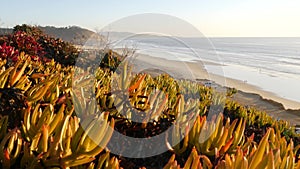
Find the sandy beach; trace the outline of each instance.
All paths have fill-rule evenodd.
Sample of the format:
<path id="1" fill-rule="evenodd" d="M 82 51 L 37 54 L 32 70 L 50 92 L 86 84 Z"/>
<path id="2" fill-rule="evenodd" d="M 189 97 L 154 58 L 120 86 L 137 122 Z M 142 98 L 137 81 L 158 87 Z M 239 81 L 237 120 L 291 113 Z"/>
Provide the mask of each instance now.
<path id="1" fill-rule="evenodd" d="M 242 81 L 230 78 L 226 78 L 218 75 L 208 73 L 205 69 L 205 65 L 213 64 L 216 65 L 215 63 L 207 62 L 184 62 L 172 60 L 167 60 L 165 59 L 142 54 L 135 54 L 134 56 L 128 58 L 129 62 L 134 65 L 133 70 L 135 72 L 147 72 L 147 70 L 153 70 L 153 69 L 165 72 L 178 79 L 188 79 L 192 80 L 203 79 L 208 79 L 222 86 L 227 87 L 233 87 L 238 89 L 238 93 L 234 95 L 232 99 L 237 101 L 241 104 L 246 106 L 250 106 L 254 107 L 259 110 L 266 111 L 268 114 L 276 119 L 280 119 L 289 121 L 292 125 L 300 125 L 300 103 L 283 98 L 273 93 L 265 91 L 256 86 L 248 84 Z"/>

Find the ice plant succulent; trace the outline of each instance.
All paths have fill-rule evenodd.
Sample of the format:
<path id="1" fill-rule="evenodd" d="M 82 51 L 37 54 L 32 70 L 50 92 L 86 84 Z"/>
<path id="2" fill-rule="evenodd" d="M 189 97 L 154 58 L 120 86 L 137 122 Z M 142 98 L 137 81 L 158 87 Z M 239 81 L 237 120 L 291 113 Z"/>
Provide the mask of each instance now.
<path id="1" fill-rule="evenodd" d="M 18 50 L 15 50 L 15 48 L 11 46 L 8 46 L 5 41 L 1 46 L 0 44 L 0 58 L 5 59 L 10 59 L 15 62 L 16 61 L 18 60 L 18 54 L 19 54 Z"/>

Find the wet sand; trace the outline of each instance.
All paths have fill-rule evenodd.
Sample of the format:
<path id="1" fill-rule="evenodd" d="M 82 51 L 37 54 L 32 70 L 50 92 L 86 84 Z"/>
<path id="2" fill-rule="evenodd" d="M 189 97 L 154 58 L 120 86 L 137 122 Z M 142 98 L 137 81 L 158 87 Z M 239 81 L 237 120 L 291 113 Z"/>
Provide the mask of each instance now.
<path id="1" fill-rule="evenodd" d="M 228 78 L 213 74 L 209 74 L 204 68 L 204 65 L 217 64 L 209 62 L 201 62 L 197 61 L 193 62 L 184 62 L 169 60 L 164 59 L 142 54 L 136 54 L 132 57 L 128 58 L 129 62 L 134 65 L 133 70 L 135 72 L 146 72 L 150 70 L 154 70 L 158 71 L 158 75 L 161 72 L 165 72 L 178 79 L 188 79 L 192 80 L 203 79 L 208 79 L 222 86 L 227 87 L 233 87 L 238 89 L 238 93 L 233 96 L 232 99 L 237 101 L 241 104 L 246 106 L 250 106 L 254 107 L 259 110 L 266 111 L 270 115 L 276 119 L 286 120 L 295 125 L 300 125 L 300 103 L 283 98 L 273 93 L 265 91 L 256 86 L 248 84 L 242 81 L 234 79 Z"/>

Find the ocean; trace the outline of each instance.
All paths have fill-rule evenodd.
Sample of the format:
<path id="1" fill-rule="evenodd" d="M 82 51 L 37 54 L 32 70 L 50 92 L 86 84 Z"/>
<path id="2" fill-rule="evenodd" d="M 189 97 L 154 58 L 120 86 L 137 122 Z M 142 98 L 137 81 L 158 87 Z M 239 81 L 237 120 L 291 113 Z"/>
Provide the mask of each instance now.
<path id="1" fill-rule="evenodd" d="M 137 53 L 147 54 L 154 57 L 160 57 L 165 59 L 181 61 L 187 61 L 191 62 L 198 61 L 206 61 L 216 63 L 219 65 L 208 64 L 204 66 L 208 72 L 243 81 L 284 98 L 295 101 L 300 102 L 300 38 L 186 38 L 155 36 L 140 34 L 142 35 L 129 36 L 113 43 L 114 47 L 126 47 L 136 49 Z"/>

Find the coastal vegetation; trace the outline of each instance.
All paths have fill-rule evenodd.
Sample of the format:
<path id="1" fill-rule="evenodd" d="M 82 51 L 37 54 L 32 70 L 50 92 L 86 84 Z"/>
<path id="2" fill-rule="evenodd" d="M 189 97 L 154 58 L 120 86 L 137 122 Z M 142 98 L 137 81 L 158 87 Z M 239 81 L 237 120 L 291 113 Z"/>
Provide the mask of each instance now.
<path id="1" fill-rule="evenodd" d="M 84 87 L 89 79 L 82 75 L 73 77 L 76 72 L 89 71 L 88 66 L 83 60 L 82 67 L 75 66 L 76 60 L 82 51 L 78 49 L 70 43 L 44 34 L 40 29 L 27 25 L 15 26 L 13 33 L 0 36 L 0 168 L 167 168 L 247 168 L 251 169 L 260 168 L 300 168 L 299 155 L 300 139 L 294 128 L 287 121 L 275 120 L 264 112 L 257 110 L 253 107 L 245 107 L 234 101 L 229 97 L 237 93 L 236 89 L 230 89 L 226 96 L 220 94 L 212 88 L 199 83 L 187 80 L 177 80 L 165 73 L 155 77 L 145 73 L 134 74 L 124 61 L 125 57 L 111 50 L 98 51 L 103 58 L 93 73 L 96 80 L 92 83 L 95 99 L 86 99 Z M 170 145 L 167 152 L 152 157 L 142 158 L 130 158 L 114 154 L 107 147 L 114 132 L 118 131 L 124 135 L 137 138 L 149 138 L 160 134 L 174 126 L 163 144 Z M 218 105 L 223 105 L 220 114 L 209 117 L 210 110 Z M 203 133 L 211 133 L 204 136 L 206 139 L 201 140 Z M 92 135 L 96 137 L 97 142 L 89 137 Z M 122 148 L 122 139 L 118 145 Z M 193 118 L 193 124 L 189 123 Z"/>

